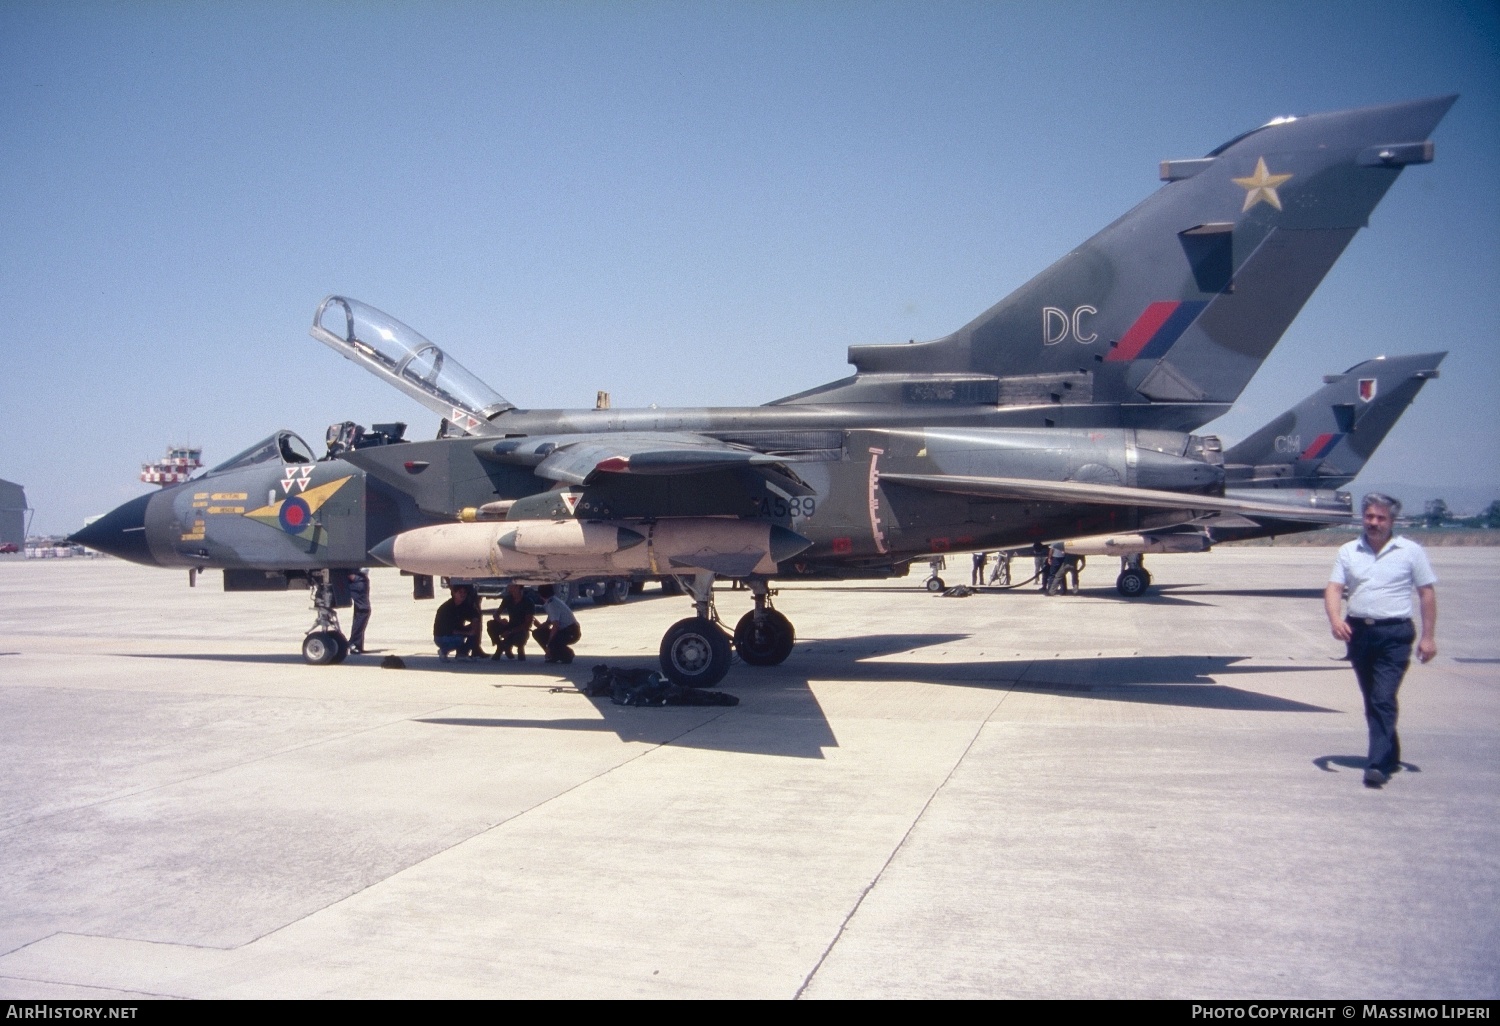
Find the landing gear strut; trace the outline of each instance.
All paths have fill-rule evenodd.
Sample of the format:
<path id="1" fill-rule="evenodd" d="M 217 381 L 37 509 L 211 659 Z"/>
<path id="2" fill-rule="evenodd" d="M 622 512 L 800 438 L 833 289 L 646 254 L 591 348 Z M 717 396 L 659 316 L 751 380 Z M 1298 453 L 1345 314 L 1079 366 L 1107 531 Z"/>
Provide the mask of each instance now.
<path id="1" fill-rule="evenodd" d="M 939 572 L 945 568 L 946 564 L 945 557 L 939 556 L 929 560 L 929 576 L 923 584 L 927 591 L 934 593 L 942 592 L 947 588 L 943 579 L 939 576 Z"/>
<path id="2" fill-rule="evenodd" d="M 755 608 L 743 616 L 736 626 L 733 637 L 734 648 L 746 664 L 757 666 L 779 665 L 790 655 L 795 641 L 795 631 L 789 620 L 770 606 L 771 592 L 765 580 L 750 580 L 749 584 L 755 603 Z"/>
<path id="3" fill-rule="evenodd" d="M 678 578 L 679 583 L 694 599 L 696 615 L 678 622 L 667 631 L 660 645 L 659 659 L 663 674 L 676 684 L 686 687 L 709 687 L 719 682 L 727 673 L 730 662 L 730 638 L 719 623 L 712 596 L 714 577 L 713 573 L 700 573 L 691 578 Z"/>
<path id="4" fill-rule="evenodd" d="M 327 665 L 343 662 L 349 652 L 348 641 L 340 629 L 337 614 L 334 608 L 334 597 L 330 569 L 311 571 L 309 578 L 313 604 L 316 612 L 316 623 L 307 632 L 302 645 L 302 653 L 306 662 L 313 665 Z"/>
<path id="5" fill-rule="evenodd" d="M 1121 557 L 1121 570 L 1116 583 L 1117 591 L 1126 598 L 1138 598 L 1145 594 L 1151 584 L 1151 576 L 1144 566 L 1143 555 L 1134 554 Z"/>

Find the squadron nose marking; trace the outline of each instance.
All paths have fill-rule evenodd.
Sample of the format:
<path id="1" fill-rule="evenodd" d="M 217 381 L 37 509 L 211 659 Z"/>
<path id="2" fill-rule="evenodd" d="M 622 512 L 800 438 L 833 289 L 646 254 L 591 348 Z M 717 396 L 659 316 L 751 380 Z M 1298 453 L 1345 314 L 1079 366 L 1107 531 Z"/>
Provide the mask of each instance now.
<path id="1" fill-rule="evenodd" d="M 1242 211 L 1246 212 L 1259 203 L 1266 202 L 1279 211 L 1283 208 L 1276 189 L 1294 176 L 1291 173 L 1270 175 L 1263 157 L 1259 157 L 1255 171 L 1251 176 L 1232 179 L 1234 183 L 1247 190 Z"/>
<path id="2" fill-rule="evenodd" d="M 347 476 L 313 488 L 307 488 L 305 479 L 302 493 L 244 513 L 243 516 L 297 537 L 309 537 L 313 526 L 313 516 L 352 476 Z"/>

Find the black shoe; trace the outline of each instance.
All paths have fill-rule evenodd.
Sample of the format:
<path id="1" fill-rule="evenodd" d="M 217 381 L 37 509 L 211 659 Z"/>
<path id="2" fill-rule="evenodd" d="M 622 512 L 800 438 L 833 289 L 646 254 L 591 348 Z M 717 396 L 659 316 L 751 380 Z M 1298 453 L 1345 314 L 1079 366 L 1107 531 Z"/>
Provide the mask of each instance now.
<path id="1" fill-rule="evenodd" d="M 1377 788 L 1381 787 L 1388 782 L 1389 776 L 1384 772 L 1374 766 L 1370 766 L 1365 770 L 1364 777 L 1364 783 L 1366 787 Z"/>
<path id="2" fill-rule="evenodd" d="M 497 651 L 490 657 L 492 661 L 501 661 L 503 657 L 502 652 Z"/>

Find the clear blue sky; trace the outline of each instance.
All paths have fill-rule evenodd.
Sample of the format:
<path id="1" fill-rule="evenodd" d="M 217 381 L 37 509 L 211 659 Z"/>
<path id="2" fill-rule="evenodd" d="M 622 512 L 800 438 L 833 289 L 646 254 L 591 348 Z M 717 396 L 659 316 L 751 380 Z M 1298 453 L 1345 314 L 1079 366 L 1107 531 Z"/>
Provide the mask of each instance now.
<path id="1" fill-rule="evenodd" d="M 1358 483 L 1402 483 L 1408 496 L 1500 497 L 1500 21 L 1494 3 L 773 2 L 66 3 L 7 0 L 0 16 L 0 477 L 25 484 L 39 532 L 62 532 L 146 489 L 135 476 L 169 444 L 192 440 L 215 462 L 281 425 L 319 445 L 328 422 L 407 419 L 418 438 L 433 434 L 435 418 L 307 337 L 312 312 L 325 293 L 344 292 L 388 311 L 434 339 L 521 407 L 588 406 L 602 387 L 621 405 L 756 404 L 845 375 L 848 344 L 938 337 L 958 327 L 1158 187 L 1158 160 L 1199 155 L 1272 117 L 1457 92 L 1462 98 L 1436 133 L 1437 162 L 1405 173 L 1217 431 L 1234 440 L 1313 389 L 1321 376 L 1373 355 L 1449 348 L 1453 353 Z"/>

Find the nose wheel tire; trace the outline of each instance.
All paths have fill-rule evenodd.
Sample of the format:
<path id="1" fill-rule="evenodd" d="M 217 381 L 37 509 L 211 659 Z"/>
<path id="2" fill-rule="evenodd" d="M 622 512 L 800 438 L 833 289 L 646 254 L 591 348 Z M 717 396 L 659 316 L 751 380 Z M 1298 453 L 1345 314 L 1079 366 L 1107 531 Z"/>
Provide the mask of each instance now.
<path id="1" fill-rule="evenodd" d="M 761 624 L 757 626 L 754 611 L 747 612 L 738 623 L 734 631 L 733 646 L 746 664 L 758 666 L 780 665 L 790 654 L 795 641 L 795 631 L 789 620 L 777 611 L 767 609 Z"/>
<path id="2" fill-rule="evenodd" d="M 1118 576 L 1116 584 L 1117 590 L 1121 595 L 1127 598 L 1136 598 L 1145 594 L 1150 582 L 1150 578 L 1143 570 L 1133 569 L 1127 569 Z"/>
<path id="3" fill-rule="evenodd" d="M 317 631 L 307 635 L 302 645 L 302 653 L 306 662 L 312 665 L 328 665 L 341 662 L 348 656 L 348 642 L 340 633 L 329 631 Z"/>
<path id="4" fill-rule="evenodd" d="M 945 583 L 940 577 L 935 576 L 928 578 L 925 584 L 926 590 L 933 593 L 941 592 L 946 589 Z"/>
<path id="5" fill-rule="evenodd" d="M 686 687 L 709 687 L 719 682 L 727 673 L 730 661 L 730 639 L 719 625 L 704 617 L 692 617 L 678 622 L 667 631 L 661 643 L 659 657 L 663 674 L 676 684 Z"/>

